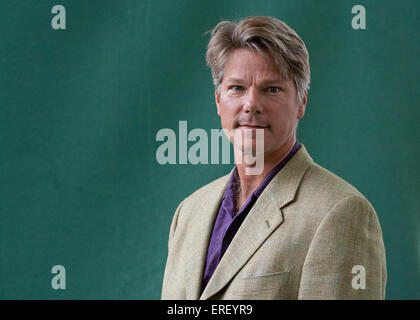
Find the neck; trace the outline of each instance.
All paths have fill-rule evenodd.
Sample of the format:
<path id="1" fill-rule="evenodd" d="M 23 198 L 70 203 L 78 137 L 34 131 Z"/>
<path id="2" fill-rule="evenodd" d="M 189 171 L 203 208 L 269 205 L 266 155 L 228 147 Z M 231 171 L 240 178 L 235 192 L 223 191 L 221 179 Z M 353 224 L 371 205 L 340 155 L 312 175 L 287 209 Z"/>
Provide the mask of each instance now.
<path id="1" fill-rule="evenodd" d="M 243 203 L 248 198 L 251 193 L 255 191 L 265 178 L 271 170 L 283 160 L 285 159 L 292 149 L 296 141 L 295 137 L 276 150 L 267 152 L 263 154 L 264 160 L 264 165 L 261 174 L 257 175 L 250 175 L 246 173 L 246 168 L 252 168 L 252 165 L 247 164 L 246 161 L 242 161 L 236 165 L 238 173 L 240 180 L 240 194 L 237 196 L 240 198 L 240 202 Z M 237 158 L 236 153 L 241 151 L 235 151 L 235 158 Z"/>

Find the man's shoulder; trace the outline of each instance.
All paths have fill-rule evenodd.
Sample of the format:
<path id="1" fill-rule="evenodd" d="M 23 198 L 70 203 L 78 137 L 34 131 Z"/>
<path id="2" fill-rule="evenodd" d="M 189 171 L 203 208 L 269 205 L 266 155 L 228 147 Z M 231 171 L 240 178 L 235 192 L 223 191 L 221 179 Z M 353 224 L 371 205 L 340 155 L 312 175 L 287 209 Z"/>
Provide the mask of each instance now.
<path id="1" fill-rule="evenodd" d="M 211 195 L 221 194 L 220 197 L 222 196 L 226 186 L 229 180 L 231 173 L 229 173 L 212 181 L 208 183 L 196 190 L 185 198 L 182 203 L 189 203 L 198 201 L 202 201 L 207 198 Z"/>
<path id="2" fill-rule="evenodd" d="M 334 173 L 315 162 L 309 168 L 305 175 L 304 184 L 306 183 L 317 190 L 321 193 L 323 192 L 339 194 L 351 196 L 358 196 L 363 197 L 362 193 L 354 186 L 343 178 Z"/>
<path id="3" fill-rule="evenodd" d="M 314 162 L 307 170 L 299 188 L 298 196 L 301 200 L 314 201 L 318 207 L 330 207 L 346 199 L 351 202 L 355 201 L 358 202 L 367 203 L 371 206 L 369 200 L 352 184 L 341 177 L 320 165 Z"/>
<path id="4" fill-rule="evenodd" d="M 361 198 L 365 197 L 352 184 L 337 174 L 325 168 L 314 160 L 310 155 L 302 143 L 302 146 L 293 158 L 290 159 L 290 164 L 287 164 L 283 170 L 287 170 L 287 173 L 283 173 L 283 177 L 289 177 L 288 181 L 293 181 L 290 176 L 298 178 L 298 180 L 294 180 L 300 184 L 297 188 L 297 192 L 301 199 L 306 198 L 314 199 L 312 198 L 324 199 L 330 202 L 348 197 L 356 196 Z M 285 181 L 281 179 L 277 183 L 281 184 Z M 279 188 L 281 193 L 285 188 Z M 296 185 L 294 181 L 291 185 Z"/>

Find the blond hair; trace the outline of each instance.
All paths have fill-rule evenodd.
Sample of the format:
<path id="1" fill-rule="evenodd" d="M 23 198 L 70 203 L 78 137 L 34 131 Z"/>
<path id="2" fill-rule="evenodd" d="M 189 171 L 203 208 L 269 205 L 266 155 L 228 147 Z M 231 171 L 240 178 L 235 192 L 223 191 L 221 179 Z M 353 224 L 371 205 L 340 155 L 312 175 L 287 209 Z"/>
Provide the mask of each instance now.
<path id="1" fill-rule="evenodd" d="M 265 57 L 271 57 L 282 75 L 287 80 L 293 80 L 300 103 L 304 95 L 305 91 L 309 90 L 310 76 L 309 55 L 306 46 L 302 40 L 293 29 L 283 22 L 273 17 L 255 16 L 250 16 L 238 22 L 227 21 L 223 21 L 217 24 L 211 31 L 211 38 L 208 44 L 206 56 L 207 65 L 211 68 L 214 85 L 218 92 L 223 79 L 224 69 L 230 55 L 235 49 L 242 48 L 248 48 L 261 54 Z"/>

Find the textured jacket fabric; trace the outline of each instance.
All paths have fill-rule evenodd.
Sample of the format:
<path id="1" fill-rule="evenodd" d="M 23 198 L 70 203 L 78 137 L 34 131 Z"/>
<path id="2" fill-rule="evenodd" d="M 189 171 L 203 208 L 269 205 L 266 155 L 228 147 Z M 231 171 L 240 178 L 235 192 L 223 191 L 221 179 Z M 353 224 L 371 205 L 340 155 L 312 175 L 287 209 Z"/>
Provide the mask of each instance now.
<path id="1" fill-rule="evenodd" d="M 162 299 L 384 299 L 387 276 L 385 251 L 382 233 L 376 212 L 368 200 L 356 189 L 344 180 L 315 163 L 303 144 L 299 150 L 270 182 L 251 209 L 232 241 L 203 292 L 201 286 L 208 246 L 214 222 L 230 175 L 222 177 L 199 189 L 181 202 L 175 212 L 170 229 L 167 259 L 162 290 Z"/>

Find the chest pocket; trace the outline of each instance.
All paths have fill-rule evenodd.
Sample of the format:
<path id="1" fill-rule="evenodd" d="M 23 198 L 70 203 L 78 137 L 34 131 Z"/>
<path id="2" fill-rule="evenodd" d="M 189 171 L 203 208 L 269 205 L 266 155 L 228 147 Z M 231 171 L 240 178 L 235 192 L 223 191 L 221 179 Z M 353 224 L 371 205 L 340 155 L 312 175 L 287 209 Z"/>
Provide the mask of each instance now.
<path id="1" fill-rule="evenodd" d="M 289 283 L 290 271 L 282 271 L 278 272 L 265 274 L 256 274 L 243 276 L 239 275 L 232 281 L 230 293 L 233 299 L 276 299 L 281 298 L 284 294 L 284 292 Z"/>

